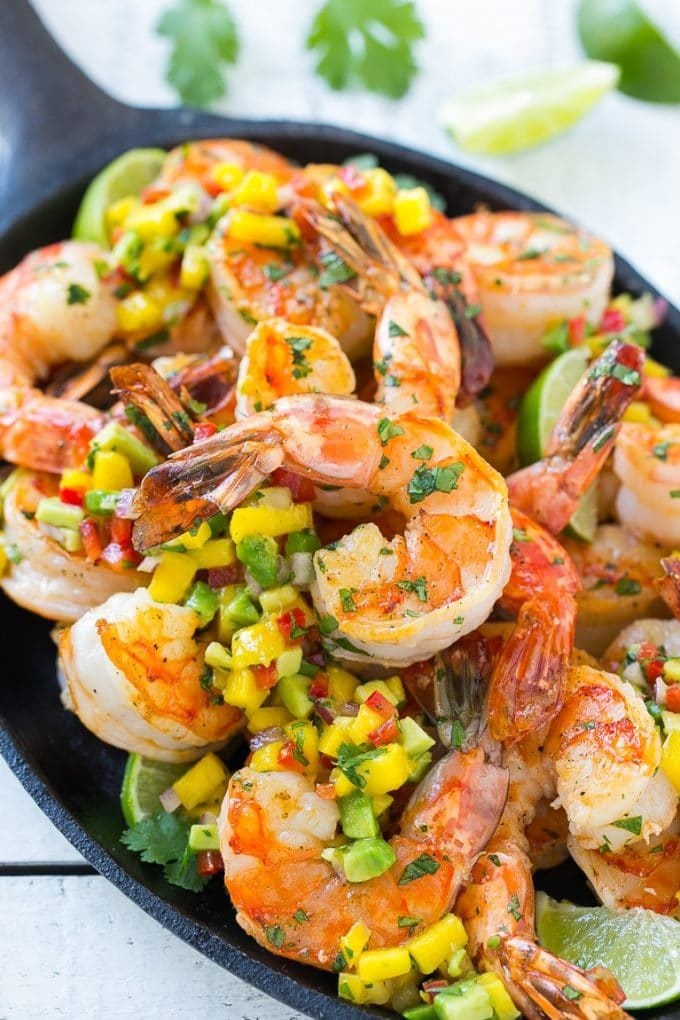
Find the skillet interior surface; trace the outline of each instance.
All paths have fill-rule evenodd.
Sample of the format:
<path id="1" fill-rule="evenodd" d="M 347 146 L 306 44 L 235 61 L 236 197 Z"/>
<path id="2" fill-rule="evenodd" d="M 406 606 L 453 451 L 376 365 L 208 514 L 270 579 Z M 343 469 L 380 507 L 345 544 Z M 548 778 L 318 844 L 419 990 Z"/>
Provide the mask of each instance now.
<path id="1" fill-rule="evenodd" d="M 117 841 L 124 826 L 117 799 L 126 755 L 97 741 L 59 703 L 50 625 L 1 597 L 0 628 L 6 642 L 0 698 L 0 751 L 32 797 L 63 833 L 98 870 L 164 926 L 222 966 L 284 1002 L 314 1017 L 344 1019 L 393 1015 L 378 1009 L 364 1009 L 336 999 L 336 978 L 273 957 L 250 940 L 236 924 L 232 910 L 219 882 L 198 897 L 166 884 L 154 866 L 144 864 Z M 446 163 L 376 139 L 333 128 L 309 124 L 240 122 L 177 111 L 132 111 L 143 117 L 130 129 L 109 137 L 99 153 L 80 161 L 55 181 L 49 196 L 9 225 L 0 239 L 0 271 L 6 270 L 33 247 L 67 236 L 88 176 L 118 151 L 135 144 L 170 146 L 188 138 L 225 134 L 249 138 L 274 146 L 298 161 L 340 161 L 357 152 L 373 151 L 387 168 L 427 179 L 447 200 L 449 213 L 461 215 L 481 203 L 493 208 L 545 209 L 524 195 Z M 554 895 L 584 902 L 588 894 L 575 866 L 563 866 L 538 881 Z M 654 353 L 680 372 L 680 313 L 673 308 L 657 334 Z M 616 288 L 638 294 L 655 290 L 623 260 L 617 259 Z M 670 1006 L 644 1014 L 668 1020 L 680 1018 L 680 1008 Z"/>

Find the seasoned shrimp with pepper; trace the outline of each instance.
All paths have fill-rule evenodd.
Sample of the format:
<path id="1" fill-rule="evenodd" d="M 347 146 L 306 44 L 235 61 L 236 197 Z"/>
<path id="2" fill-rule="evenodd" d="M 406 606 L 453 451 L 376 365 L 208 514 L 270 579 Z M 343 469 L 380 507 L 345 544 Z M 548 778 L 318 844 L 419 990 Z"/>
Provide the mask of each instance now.
<path id="1" fill-rule="evenodd" d="M 339 658 L 394 665 L 407 664 L 447 646 L 485 620 L 504 587 L 510 572 L 509 548 L 512 528 L 504 482 L 447 424 L 412 413 L 387 417 L 383 408 L 338 397 L 300 396 L 284 398 L 269 412 L 256 415 L 173 457 L 146 476 L 135 499 L 135 542 L 142 551 L 184 531 L 198 521 L 237 505 L 271 472 L 282 466 L 318 484 L 332 484 L 372 492 L 379 507 L 390 507 L 406 522 L 402 532 L 388 539 L 374 522 L 361 525 L 314 556 L 313 600 L 333 651 Z"/>
<path id="2" fill-rule="evenodd" d="M 59 637 L 59 656 L 67 684 L 65 701 L 89 730 L 109 744 L 162 761 L 189 762 L 210 750 L 222 747 L 242 726 L 242 712 L 218 699 L 200 684 L 203 647 L 194 635 L 200 623 L 197 614 L 188 607 L 154 602 L 144 588 L 135 592 L 114 594 L 97 608 L 91 609 Z"/>

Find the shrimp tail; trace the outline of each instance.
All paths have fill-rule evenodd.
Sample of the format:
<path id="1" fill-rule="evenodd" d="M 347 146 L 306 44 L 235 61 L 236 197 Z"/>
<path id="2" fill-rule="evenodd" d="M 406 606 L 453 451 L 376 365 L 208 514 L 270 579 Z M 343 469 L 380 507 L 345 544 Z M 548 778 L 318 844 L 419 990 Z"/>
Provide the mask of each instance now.
<path id="1" fill-rule="evenodd" d="M 492 346 L 484 326 L 481 314 L 472 314 L 476 310 L 474 306 L 469 304 L 463 291 L 460 286 L 460 274 L 446 270 L 432 273 L 425 281 L 430 288 L 446 305 L 457 330 L 461 354 L 461 385 L 456 398 L 456 405 L 461 408 L 468 406 L 473 400 L 488 384 L 494 369 L 494 359 Z"/>
<path id="2" fill-rule="evenodd" d="M 558 958 L 532 941 L 513 934 L 503 940 L 498 950 L 498 957 L 505 977 L 515 991 L 525 1015 L 531 1020 L 563 1020 L 564 1016 L 582 1020 L 625 1020 L 630 1016 L 620 1007 L 625 997 L 619 984 L 607 969 L 600 967 L 587 971 Z"/>
<path id="3" fill-rule="evenodd" d="M 105 406 L 110 393 L 108 384 L 110 369 L 127 363 L 132 359 L 127 345 L 120 341 L 113 341 L 102 350 L 99 355 L 84 366 L 79 364 L 74 372 L 74 366 L 68 366 L 67 371 L 57 371 L 44 391 L 51 396 L 69 400 L 85 400 L 97 406 Z"/>
<path id="4" fill-rule="evenodd" d="M 680 558 L 673 556 L 662 558 L 660 562 L 665 576 L 654 582 L 662 598 L 673 614 L 676 619 L 680 619 Z"/>
<path id="5" fill-rule="evenodd" d="M 131 504 L 131 514 L 137 518 L 133 530 L 133 542 L 137 550 L 142 552 L 174 537 L 218 512 L 230 510 L 248 496 L 266 476 L 282 464 L 283 454 L 280 434 L 267 423 L 257 424 L 257 415 L 244 422 L 242 428 L 232 426 L 228 441 L 220 433 L 175 453 L 165 462 L 152 469 L 144 478 Z"/>
<path id="6" fill-rule="evenodd" d="M 520 608 L 516 625 L 495 662 L 489 686 L 488 709 L 491 735 L 494 739 L 505 742 L 515 742 L 548 724 L 559 711 L 563 703 L 566 677 L 575 630 L 576 604 L 573 598 L 551 599 L 544 594 L 528 600 Z"/>
<path id="7" fill-rule="evenodd" d="M 110 373 L 112 381 L 126 408 L 126 413 L 132 422 L 140 427 L 149 441 L 165 455 L 171 451 L 179 451 L 193 442 L 193 428 L 191 420 L 180 400 L 167 383 L 151 366 L 139 363 L 131 365 L 112 367 Z"/>
<path id="8" fill-rule="evenodd" d="M 583 375 L 566 403 L 549 439 L 545 457 L 540 461 L 511 475 L 507 480 L 511 502 L 555 534 L 559 533 L 569 522 L 581 497 L 594 481 L 612 450 L 619 430 L 621 417 L 634 398 L 640 387 L 644 352 L 638 346 L 617 340 L 612 342 Z"/>

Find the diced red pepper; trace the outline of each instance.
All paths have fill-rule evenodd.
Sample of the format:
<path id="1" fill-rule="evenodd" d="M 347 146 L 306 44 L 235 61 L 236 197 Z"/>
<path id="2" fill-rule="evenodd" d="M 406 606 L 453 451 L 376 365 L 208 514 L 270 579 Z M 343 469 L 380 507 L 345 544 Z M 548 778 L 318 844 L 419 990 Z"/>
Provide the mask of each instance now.
<path id="1" fill-rule="evenodd" d="M 336 788 L 333 782 L 327 783 L 317 783 L 315 789 L 316 794 L 322 799 L 333 800 L 336 798 Z"/>
<path id="2" fill-rule="evenodd" d="M 380 691 L 374 691 L 366 700 L 366 705 L 381 716 L 384 720 L 396 715 L 396 708 Z"/>
<path id="3" fill-rule="evenodd" d="M 217 427 L 211 422 L 199 422 L 194 427 L 193 442 L 199 442 L 213 436 L 217 431 Z"/>
<path id="4" fill-rule="evenodd" d="M 309 690 L 309 696 L 312 700 L 321 699 L 328 697 L 329 682 L 327 677 L 321 674 L 319 675 L 313 680 Z"/>
<path id="5" fill-rule="evenodd" d="M 585 332 L 586 320 L 585 316 L 581 315 L 570 319 L 568 323 L 569 333 L 569 342 L 571 346 L 578 346 L 583 344 L 585 337 Z"/>
<path id="6" fill-rule="evenodd" d="M 275 662 L 268 665 L 255 665 L 251 667 L 257 687 L 262 690 L 268 690 L 274 687 L 277 682 L 277 675 Z"/>
<path id="7" fill-rule="evenodd" d="M 84 490 L 66 487 L 62 487 L 59 491 L 59 499 L 66 504 L 82 507 L 84 502 Z"/>
<path id="8" fill-rule="evenodd" d="M 281 748 L 278 754 L 278 762 L 288 770 L 300 772 L 304 772 L 304 765 L 295 757 L 296 749 L 296 744 L 291 740 L 287 740 Z"/>
<path id="9" fill-rule="evenodd" d="M 664 659 L 659 655 L 657 646 L 649 642 L 643 642 L 638 650 L 636 657 L 639 664 L 647 681 L 653 684 L 656 679 L 662 675 L 664 666 Z"/>
<path id="10" fill-rule="evenodd" d="M 626 328 L 626 321 L 622 312 L 616 308 L 608 307 L 604 313 L 600 325 L 600 330 L 604 333 L 615 333 L 620 332 Z"/>
<path id="11" fill-rule="evenodd" d="M 308 502 L 314 499 L 315 495 L 315 488 L 313 482 L 284 468 L 279 468 L 272 472 L 270 478 L 275 485 L 288 487 L 290 489 L 292 496 L 294 502 Z"/>
<path id="12" fill-rule="evenodd" d="M 674 684 L 667 687 L 666 698 L 666 706 L 669 711 L 674 712 L 680 712 L 680 684 Z"/>
<path id="13" fill-rule="evenodd" d="M 102 554 L 102 544 L 97 523 L 93 519 L 89 517 L 80 522 L 79 529 L 81 536 L 86 557 L 91 562 L 96 562 Z"/>
<path id="14" fill-rule="evenodd" d="M 392 717 L 384 722 L 374 730 L 368 733 L 368 740 L 377 747 L 389 743 L 394 742 L 398 740 L 399 734 L 396 718 Z"/>
<path id="15" fill-rule="evenodd" d="M 114 517 L 110 520 L 110 526 L 111 540 L 122 545 L 131 545 L 133 524 L 132 520 Z"/>
<path id="16" fill-rule="evenodd" d="M 276 621 L 279 628 L 286 640 L 291 641 L 302 640 L 303 635 L 292 636 L 293 632 L 300 629 L 305 629 L 306 623 L 305 613 L 300 609 L 296 607 L 278 617 Z"/>
<path id="17" fill-rule="evenodd" d="M 204 850 L 197 853 L 197 870 L 200 876 L 211 876 L 224 872 L 224 865 L 222 856 L 220 852 L 215 850 Z"/>

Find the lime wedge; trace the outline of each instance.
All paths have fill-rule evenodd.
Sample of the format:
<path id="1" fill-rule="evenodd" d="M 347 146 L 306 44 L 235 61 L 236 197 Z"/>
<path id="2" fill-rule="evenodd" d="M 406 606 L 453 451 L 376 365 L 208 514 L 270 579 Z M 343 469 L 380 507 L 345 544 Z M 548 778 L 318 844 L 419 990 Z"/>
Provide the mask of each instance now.
<path id="1" fill-rule="evenodd" d="M 680 103 L 680 54 L 634 0 L 581 0 L 577 15 L 578 29 L 582 45 L 587 55 L 598 60 L 611 61 L 620 67 L 621 75 L 618 87 L 623 92 L 636 98 L 652 102 L 667 103 Z"/>
<path id="2" fill-rule="evenodd" d="M 131 826 L 145 818 L 153 815 L 161 809 L 159 796 L 190 767 L 186 764 L 180 764 L 156 761 L 134 753 L 129 755 L 124 774 L 120 798 L 122 811 L 127 824 Z"/>
<path id="3" fill-rule="evenodd" d="M 545 70 L 497 80 L 477 89 L 470 90 L 446 103 L 440 111 L 440 121 L 451 133 L 461 148 L 477 153 L 499 155 L 517 152 L 538 144 L 564 131 L 582 116 L 607 92 L 616 86 L 619 75 L 618 68 L 612 64 L 584 60 L 580 65 L 565 70 Z"/>
<path id="4" fill-rule="evenodd" d="M 522 465 L 528 465 L 542 458 L 548 439 L 564 405 L 588 365 L 588 350 L 579 347 L 570 349 L 553 360 L 536 379 L 525 395 L 520 406 L 517 434 L 518 455 Z M 583 496 L 566 530 L 568 534 L 585 541 L 592 541 L 597 525 L 597 487 L 595 483 Z"/>
<path id="5" fill-rule="evenodd" d="M 104 247 L 109 247 L 109 239 L 105 219 L 105 214 L 110 205 L 127 195 L 138 195 L 159 173 L 166 154 L 162 149 L 150 148 L 129 150 L 107 165 L 91 182 L 82 199 L 73 225 L 72 236 L 76 239 L 96 242 Z"/>
<path id="6" fill-rule="evenodd" d="M 666 1004 L 680 998 L 680 921 L 640 908 L 614 911 L 603 907 L 579 907 L 567 902 L 558 902 L 539 892 L 536 901 L 536 918 L 538 938 L 543 946 L 558 956 L 586 969 L 598 965 L 604 965 L 612 971 L 626 993 L 625 1008 L 635 1010 Z"/>

